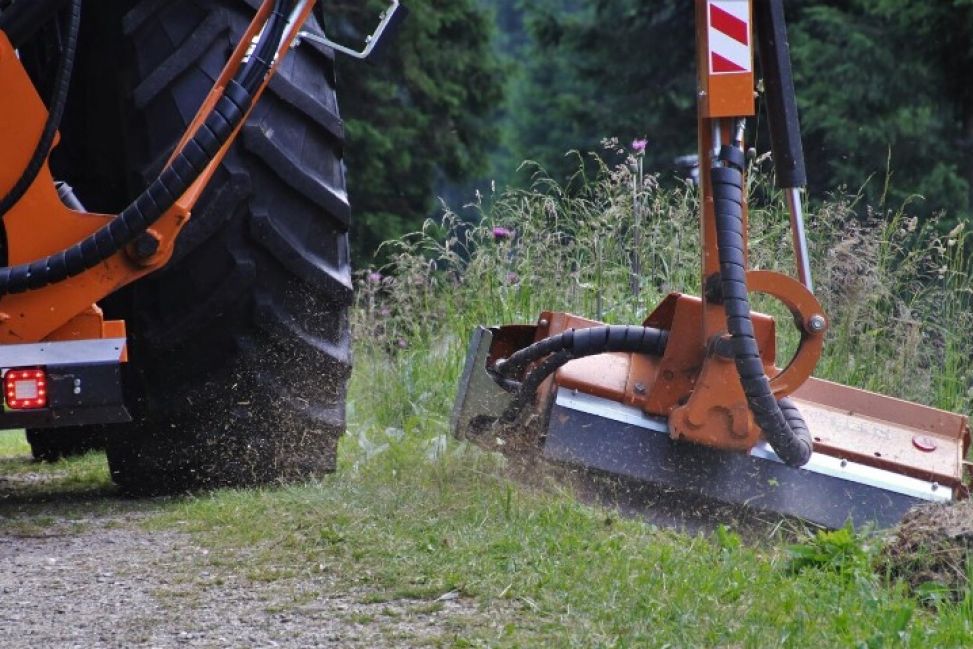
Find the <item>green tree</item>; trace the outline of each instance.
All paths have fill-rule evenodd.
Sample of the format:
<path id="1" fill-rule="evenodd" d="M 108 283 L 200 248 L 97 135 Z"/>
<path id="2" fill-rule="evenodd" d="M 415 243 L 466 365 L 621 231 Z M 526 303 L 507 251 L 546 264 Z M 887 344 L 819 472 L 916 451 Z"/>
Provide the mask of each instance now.
<path id="1" fill-rule="evenodd" d="M 946 209 L 959 216 L 969 208 L 973 163 L 968 141 L 973 134 L 973 104 L 969 87 L 964 81 L 973 59 L 973 4 L 968 0 L 916 3 L 905 0 L 847 0 L 794 5 L 792 39 L 795 73 L 811 181 L 820 191 L 842 185 L 856 191 L 869 177 L 874 177 L 865 192 L 872 204 L 886 197 L 898 202 L 915 193 L 926 198 L 914 208 L 928 212 Z M 885 183 L 886 172 L 891 174 L 887 197 Z"/>
<path id="2" fill-rule="evenodd" d="M 884 198 L 898 202 L 917 192 L 926 198 L 914 208 L 927 213 L 943 209 L 961 217 L 970 209 L 970 192 L 973 185 L 973 84 L 967 83 L 973 60 L 973 0 L 945 0 L 919 3 L 908 0 L 793 0 L 787 2 L 795 75 L 812 191 L 817 195 L 843 185 L 855 191 L 871 177 L 866 189 L 867 200 L 873 204 Z M 511 95 L 511 137 L 513 157 L 537 159 L 558 177 L 573 171 L 573 162 L 562 159 L 568 149 L 594 150 L 603 137 L 649 136 L 646 164 L 658 170 L 668 168 L 674 156 L 695 150 L 695 45 L 693 3 L 687 0 L 661 0 L 649 3 L 636 0 L 522 0 L 523 19 L 531 36 L 520 77 Z M 757 147 L 768 148 L 766 136 L 761 132 Z M 890 171 L 892 180 L 886 192 L 885 177 Z"/>
<path id="3" fill-rule="evenodd" d="M 533 41 L 528 55 L 524 77 L 513 98 L 517 123 L 513 126 L 520 156 L 537 160 L 557 176 L 570 172 L 575 163 L 562 157 L 567 149 L 598 150 L 602 139 L 616 136 L 627 140 L 648 136 L 650 144 L 645 156 L 649 165 L 667 168 L 675 156 L 696 150 L 693 4 L 684 0 L 663 0 L 649 3 L 638 0 L 598 0 L 584 3 L 570 0 L 524 0 L 523 9 Z"/>
<path id="4" fill-rule="evenodd" d="M 502 69 L 491 48 L 493 26 L 474 0 L 412 0 L 407 3 L 411 12 L 402 32 L 386 56 L 375 67 L 344 61 L 340 64 L 341 103 L 349 144 L 346 161 L 349 169 L 349 189 L 354 209 L 353 246 L 358 265 L 368 264 L 380 243 L 417 227 L 433 207 L 435 185 L 441 181 L 459 182 L 484 171 L 488 149 L 496 140 L 496 128 L 491 118 L 502 99 Z M 380 0 L 361 2 L 346 0 L 328 5 L 327 15 L 336 17 L 328 29 L 342 41 L 359 42 L 375 24 L 379 11 L 388 4 Z"/>

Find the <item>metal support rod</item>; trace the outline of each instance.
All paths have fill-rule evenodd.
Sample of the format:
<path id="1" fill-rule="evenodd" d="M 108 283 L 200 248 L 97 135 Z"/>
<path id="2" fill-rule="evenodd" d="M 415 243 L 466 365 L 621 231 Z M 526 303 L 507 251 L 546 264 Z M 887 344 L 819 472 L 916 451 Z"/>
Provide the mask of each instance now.
<path id="1" fill-rule="evenodd" d="M 295 45 L 299 45 L 302 38 L 325 46 L 350 57 L 360 60 L 369 60 L 378 55 L 385 44 L 392 40 L 394 33 L 399 29 L 409 13 L 408 9 L 398 0 L 388 0 L 389 7 L 381 13 L 379 25 L 372 34 L 367 36 L 363 50 L 355 50 L 331 40 L 330 38 L 306 31 L 301 31 Z"/>
<path id="2" fill-rule="evenodd" d="M 813 283 L 811 274 L 810 261 L 805 227 L 801 192 L 801 188 L 784 188 L 788 209 L 790 214 L 793 245 L 799 281 L 809 290 L 813 292 Z"/>

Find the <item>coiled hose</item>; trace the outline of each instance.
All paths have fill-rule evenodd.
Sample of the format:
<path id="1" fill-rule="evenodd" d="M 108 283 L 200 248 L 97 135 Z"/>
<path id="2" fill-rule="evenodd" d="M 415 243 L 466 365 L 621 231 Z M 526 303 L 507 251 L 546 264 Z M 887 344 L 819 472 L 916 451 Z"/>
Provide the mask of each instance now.
<path id="1" fill-rule="evenodd" d="M 756 423 L 767 441 L 784 463 L 793 466 L 803 466 L 811 457 L 813 445 L 809 430 L 793 403 L 784 398 L 779 403 L 772 392 L 769 380 L 764 371 L 754 333 L 746 279 L 743 212 L 743 172 L 745 161 L 743 152 L 736 146 L 724 145 L 711 172 L 715 212 L 723 304 L 735 363 L 748 404 Z"/>
<path id="2" fill-rule="evenodd" d="M 61 251 L 33 262 L 0 269 L 0 295 L 18 293 L 52 284 L 80 274 L 107 260 L 133 241 L 163 215 L 192 185 L 229 139 L 252 105 L 254 94 L 270 68 L 287 24 L 287 17 L 294 4 L 294 0 L 277 0 L 251 57 L 228 84 L 216 105 L 190 141 L 176 154 L 171 162 L 138 198 L 107 224 L 85 239 Z"/>

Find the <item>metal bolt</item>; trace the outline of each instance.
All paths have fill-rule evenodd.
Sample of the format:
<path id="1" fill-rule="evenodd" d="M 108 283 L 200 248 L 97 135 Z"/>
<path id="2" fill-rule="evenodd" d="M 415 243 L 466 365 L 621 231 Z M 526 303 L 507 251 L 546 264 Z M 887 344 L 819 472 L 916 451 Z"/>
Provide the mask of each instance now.
<path id="1" fill-rule="evenodd" d="M 645 395 L 647 391 L 645 384 L 641 383 L 636 383 L 634 386 L 634 390 L 636 394 Z"/>
<path id="2" fill-rule="evenodd" d="M 73 392 L 76 396 L 77 395 L 81 394 L 82 391 L 81 388 L 76 386 L 76 387 L 73 388 Z"/>
<path id="3" fill-rule="evenodd" d="M 547 328 L 550 324 L 548 320 L 546 319 L 540 319 L 538 323 L 538 326 L 542 328 Z"/>
<path id="4" fill-rule="evenodd" d="M 847 467 L 848 463 L 848 461 L 844 459 L 843 458 L 840 462 L 840 466 L 843 468 Z"/>
<path id="5" fill-rule="evenodd" d="M 137 237 L 133 245 L 133 251 L 136 256 L 142 259 L 148 258 L 152 256 L 159 250 L 160 244 L 158 239 L 150 233 L 145 232 Z"/>
<path id="6" fill-rule="evenodd" d="M 815 314 L 810 317 L 807 324 L 809 331 L 813 333 L 822 333 L 827 327 L 827 320 L 823 315 Z"/>

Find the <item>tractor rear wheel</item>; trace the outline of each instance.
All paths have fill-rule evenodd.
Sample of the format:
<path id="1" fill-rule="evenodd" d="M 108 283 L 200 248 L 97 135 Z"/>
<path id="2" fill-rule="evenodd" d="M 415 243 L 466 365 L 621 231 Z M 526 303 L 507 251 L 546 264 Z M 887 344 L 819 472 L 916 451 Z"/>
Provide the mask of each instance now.
<path id="1" fill-rule="evenodd" d="M 306 40 L 288 54 L 178 238 L 174 258 L 166 268 L 126 288 L 108 304 L 108 313 L 128 319 L 130 335 L 130 377 L 135 423 L 109 439 L 108 454 L 112 478 L 129 493 L 158 493 L 189 488 L 250 484 L 315 477 L 335 469 L 337 443 L 344 430 L 346 384 L 350 371 L 348 308 L 352 294 L 347 234 L 349 218 L 342 159 L 343 128 L 336 103 L 333 53 Z M 124 139 L 127 163 L 137 174 L 128 180 L 133 192 L 145 186 L 161 169 L 260 3 L 253 0 L 140 0 L 121 15 L 122 31 L 131 53 Z"/>

